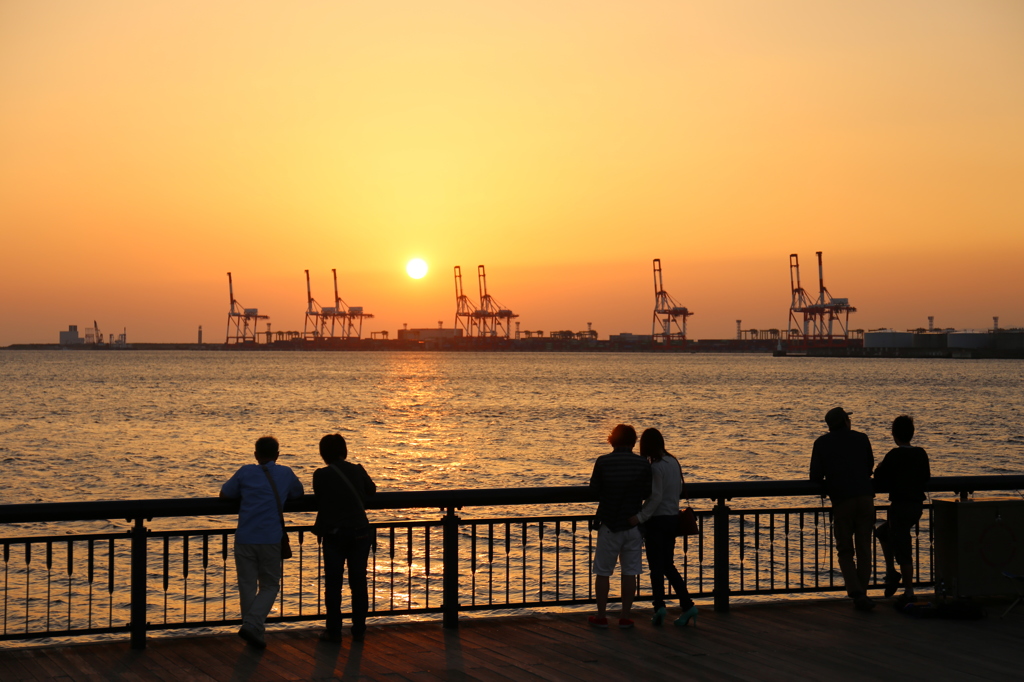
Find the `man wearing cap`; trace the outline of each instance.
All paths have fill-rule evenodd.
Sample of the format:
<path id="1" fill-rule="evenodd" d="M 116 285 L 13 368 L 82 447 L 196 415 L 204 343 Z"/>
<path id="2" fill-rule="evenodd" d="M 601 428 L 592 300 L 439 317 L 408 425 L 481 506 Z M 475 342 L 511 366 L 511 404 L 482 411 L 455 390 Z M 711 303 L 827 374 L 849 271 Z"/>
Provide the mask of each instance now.
<path id="1" fill-rule="evenodd" d="M 810 481 L 823 484 L 823 491 L 831 498 L 833 529 L 839 563 L 847 592 L 858 610 L 870 611 L 876 604 L 865 592 L 871 575 L 871 540 L 875 517 L 871 477 L 874 465 L 872 448 L 867 435 L 851 429 L 850 413 L 838 406 L 826 412 L 825 419 L 830 431 L 814 441 L 810 466 Z"/>

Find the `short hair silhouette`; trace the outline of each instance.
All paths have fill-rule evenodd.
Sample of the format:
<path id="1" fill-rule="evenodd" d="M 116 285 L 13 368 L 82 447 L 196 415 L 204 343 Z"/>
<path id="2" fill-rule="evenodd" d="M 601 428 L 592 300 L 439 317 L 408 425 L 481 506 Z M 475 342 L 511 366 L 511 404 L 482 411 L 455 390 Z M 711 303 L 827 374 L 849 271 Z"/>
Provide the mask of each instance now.
<path id="1" fill-rule="evenodd" d="M 344 460 L 347 456 L 347 445 L 345 439 L 339 434 L 328 434 L 321 438 L 319 445 L 320 455 L 325 462 L 329 462 L 337 460 Z"/>
<path id="2" fill-rule="evenodd" d="M 272 436 L 265 436 L 258 439 L 255 444 L 255 454 L 260 459 L 276 459 L 279 454 L 279 444 L 276 438 Z"/>
<path id="3" fill-rule="evenodd" d="M 892 427 L 892 434 L 895 439 L 906 442 L 911 441 L 915 433 L 915 425 L 912 417 L 905 415 L 900 415 L 893 420 Z"/>
<path id="4" fill-rule="evenodd" d="M 631 450 L 637 441 L 637 435 L 633 426 L 624 424 L 617 424 L 608 437 L 608 442 L 616 449 L 626 449 Z"/>

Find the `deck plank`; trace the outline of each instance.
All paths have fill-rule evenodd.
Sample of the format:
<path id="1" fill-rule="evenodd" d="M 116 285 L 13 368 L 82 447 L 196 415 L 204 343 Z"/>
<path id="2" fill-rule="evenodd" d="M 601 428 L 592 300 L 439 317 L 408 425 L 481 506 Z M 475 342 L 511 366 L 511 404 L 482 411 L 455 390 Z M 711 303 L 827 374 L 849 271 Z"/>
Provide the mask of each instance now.
<path id="1" fill-rule="evenodd" d="M 883 601 L 873 613 L 855 612 L 848 600 L 810 600 L 735 606 L 726 614 L 702 606 L 697 627 L 651 626 L 649 609 L 637 611 L 635 629 L 592 629 L 581 612 L 493 618 L 479 615 L 461 619 L 458 630 L 446 630 L 433 621 L 370 626 L 365 643 L 356 643 L 346 634 L 341 644 L 319 642 L 316 629 L 270 631 L 267 650 L 255 650 L 234 635 L 151 638 L 145 651 L 132 651 L 126 641 L 31 648 L 0 648 L 0 678 L 30 682 L 111 679 L 146 682 L 233 680 L 280 682 L 286 680 L 345 680 L 434 682 L 448 680 L 575 682 L 665 677 L 667 670 L 692 680 L 912 679 L 956 677 L 965 681 L 1021 678 L 1020 643 L 1024 637 L 1024 612 L 976 621 L 918 620 L 897 612 Z"/>

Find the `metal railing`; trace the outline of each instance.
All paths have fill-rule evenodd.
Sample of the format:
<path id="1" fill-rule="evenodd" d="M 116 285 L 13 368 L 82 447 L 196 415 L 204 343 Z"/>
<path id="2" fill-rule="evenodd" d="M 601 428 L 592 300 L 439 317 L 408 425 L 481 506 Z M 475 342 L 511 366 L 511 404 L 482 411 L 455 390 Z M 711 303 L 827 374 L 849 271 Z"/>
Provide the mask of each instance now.
<path id="1" fill-rule="evenodd" d="M 132 524 L 128 531 L 14 536 L 0 538 L 3 555 L 3 591 L 0 640 L 129 633 L 133 648 L 144 647 L 148 631 L 239 625 L 230 527 L 159 530 L 147 526 L 152 520 L 217 516 L 233 523 L 237 505 L 208 497 L 202 499 L 8 505 L 0 506 L 0 524 L 68 523 L 123 518 Z M 456 627 L 460 613 L 595 603 L 590 567 L 596 540 L 587 515 L 557 514 L 493 518 L 460 518 L 456 511 L 468 507 L 555 508 L 595 501 L 590 489 L 582 487 L 378 493 L 366 506 L 371 510 L 441 509 L 441 518 L 374 522 L 376 541 L 369 563 L 370 616 L 441 614 L 445 627 Z M 818 487 L 804 480 L 689 484 L 689 490 L 698 510 L 701 500 L 714 500 L 712 509 L 698 511 L 700 534 L 682 539 L 675 559 L 693 597 L 713 597 L 715 610 L 728 610 L 730 597 L 836 591 L 843 585 L 834 556 L 829 508 L 818 504 Z M 277 608 L 267 622 L 323 620 L 322 554 L 310 525 L 288 525 L 295 556 L 286 562 Z M 928 490 L 964 495 L 976 491 L 1024 489 L 1024 476 L 933 477 Z M 928 508 L 914 534 L 915 585 L 933 584 L 931 514 Z M 731 509 L 730 499 L 812 498 L 818 505 Z M 288 514 L 315 511 L 315 498 L 308 496 L 286 503 Z M 638 600 L 650 599 L 649 586 L 642 581 Z M 872 587 L 879 587 L 880 572 L 876 570 Z"/>

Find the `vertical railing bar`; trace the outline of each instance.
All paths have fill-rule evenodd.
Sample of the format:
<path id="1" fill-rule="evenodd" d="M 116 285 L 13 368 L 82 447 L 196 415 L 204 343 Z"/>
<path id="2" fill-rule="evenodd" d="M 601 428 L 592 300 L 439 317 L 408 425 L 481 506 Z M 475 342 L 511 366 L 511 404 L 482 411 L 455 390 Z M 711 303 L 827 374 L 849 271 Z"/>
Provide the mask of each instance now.
<path id="1" fill-rule="evenodd" d="M 205 531 L 202 537 L 202 555 L 203 577 L 203 620 L 207 621 L 208 587 L 208 569 L 209 547 L 209 533 Z"/>
<path id="2" fill-rule="evenodd" d="M 574 601 L 577 597 L 577 549 L 576 545 L 577 541 L 577 522 L 575 519 L 571 521 L 571 546 L 572 568 L 571 573 L 572 577 L 571 584 L 571 597 Z"/>
<path id="3" fill-rule="evenodd" d="M 714 543 L 714 608 L 716 612 L 725 612 L 729 610 L 730 581 L 729 560 L 729 509 L 724 498 L 718 498 L 714 510 L 714 528 L 715 532 Z"/>
<path id="4" fill-rule="evenodd" d="M 699 531 L 698 538 L 698 591 L 704 592 L 704 552 L 705 546 L 704 542 L 705 536 L 704 530 L 707 516 L 698 516 Z"/>
<path id="5" fill-rule="evenodd" d="M 443 627 L 451 629 L 457 628 L 460 607 L 459 596 L 459 518 L 455 513 L 456 507 L 448 507 L 443 520 Z"/>
<path id="6" fill-rule="evenodd" d="M 588 545 L 587 549 L 588 553 L 588 557 L 587 566 L 593 566 L 593 555 L 594 531 L 588 526 L 587 538 L 588 540 Z M 592 571 L 588 571 L 588 600 L 594 599 L 594 583 Z"/>
<path id="7" fill-rule="evenodd" d="M 169 536 L 165 535 L 163 537 L 163 601 L 164 623 L 167 624 L 168 606 L 169 574 Z"/>
<path id="8" fill-rule="evenodd" d="M 72 587 L 73 565 L 73 540 L 68 540 L 67 545 L 67 564 L 68 586 L 67 630 L 70 631 L 72 628 Z"/>
<path id="9" fill-rule="evenodd" d="M 431 569 L 430 538 L 430 533 L 432 526 L 429 524 L 424 524 L 424 582 L 425 604 L 426 608 L 430 608 L 430 583 Z"/>
<path id="10" fill-rule="evenodd" d="M 787 512 L 784 518 L 784 544 L 785 558 L 784 562 L 785 578 L 785 586 L 788 590 L 790 586 L 791 567 L 790 566 L 790 524 L 791 514 Z"/>
<path id="11" fill-rule="evenodd" d="M 544 521 L 538 521 L 538 601 L 543 602 L 544 568 Z"/>
<path id="12" fill-rule="evenodd" d="M 760 590 L 761 584 L 760 561 L 761 550 L 760 543 L 761 513 L 757 512 L 754 516 L 754 570 L 755 574 L 754 581 L 754 588 L 755 592 Z"/>
<path id="13" fill-rule="evenodd" d="M 471 605 L 476 605 L 476 584 L 477 562 L 477 530 L 478 524 L 475 522 L 470 522 L 470 575 L 471 583 L 470 587 L 471 595 Z"/>
<path id="14" fill-rule="evenodd" d="M 741 512 L 738 516 L 739 527 L 738 540 L 739 564 L 739 587 L 741 591 L 745 589 L 745 514 Z"/>
<path id="15" fill-rule="evenodd" d="M 527 546 L 528 542 L 527 527 L 527 523 L 524 521 L 520 523 L 521 529 L 521 543 L 522 571 L 521 602 L 526 603 L 527 581 Z"/>
<path id="16" fill-rule="evenodd" d="M 221 533 L 221 554 L 222 576 L 222 620 L 226 620 L 227 590 L 227 583 L 228 563 L 227 559 L 228 555 L 228 533 Z"/>
<path id="17" fill-rule="evenodd" d="M 411 522 L 406 528 L 406 564 L 407 576 L 406 585 L 409 595 L 406 599 L 406 608 L 409 609 L 413 608 L 413 525 Z"/>
<path id="18" fill-rule="evenodd" d="M 26 571 L 25 594 L 25 632 L 28 633 L 29 629 L 29 605 L 31 600 L 30 595 L 30 585 L 29 578 L 31 571 L 31 542 L 25 542 L 25 555 Z"/>
<path id="19" fill-rule="evenodd" d="M 510 586 L 511 560 L 511 521 L 505 521 L 505 535 L 504 533 L 505 544 L 505 604 L 510 604 Z"/>
<path id="20" fill-rule="evenodd" d="M 820 587 L 820 555 L 821 551 L 820 546 L 820 518 L 822 513 L 815 509 L 814 516 L 814 554 L 815 558 L 814 575 L 814 584 L 815 588 Z"/>
<path id="21" fill-rule="evenodd" d="M 493 597 L 494 553 L 494 521 L 488 523 L 488 605 L 494 605 Z"/>
<path id="22" fill-rule="evenodd" d="M 284 604 L 285 584 L 285 567 L 284 558 L 279 559 L 281 566 L 279 573 L 281 577 L 278 593 L 278 617 L 283 617 L 285 614 Z M 283 525 L 283 536 L 287 536 L 288 532 L 287 526 Z"/>
<path id="23" fill-rule="evenodd" d="M 87 552 L 88 560 L 87 567 L 88 593 L 88 609 L 87 626 L 91 629 L 93 626 L 92 610 L 93 604 L 93 593 L 95 569 L 94 564 L 95 557 L 94 548 L 94 538 L 88 539 Z"/>
<path id="24" fill-rule="evenodd" d="M 115 554 L 114 550 L 115 546 L 115 541 L 112 536 L 108 542 L 108 627 L 112 627 L 112 608 L 113 602 L 115 566 L 114 560 Z"/>
<path id="25" fill-rule="evenodd" d="M 836 518 L 830 510 L 828 516 L 828 587 L 836 587 Z"/>
<path id="26" fill-rule="evenodd" d="M 188 598 L 188 585 L 189 563 L 189 537 L 186 533 L 182 538 L 182 573 L 183 595 L 183 605 L 182 622 L 188 622 L 187 612 Z"/>
<path id="27" fill-rule="evenodd" d="M 130 532 L 131 542 L 130 586 L 131 598 L 131 616 L 130 620 L 131 638 L 131 649 L 142 649 L 146 647 L 147 617 L 147 580 L 148 530 L 144 524 L 146 519 L 142 517 L 137 517 Z"/>
<path id="28" fill-rule="evenodd" d="M 389 527 L 389 539 L 390 541 L 389 556 L 390 563 L 389 568 L 390 586 L 389 609 L 394 611 L 394 596 L 395 592 L 394 588 L 396 540 L 396 535 L 395 526 Z"/>
<path id="29" fill-rule="evenodd" d="M 299 570 L 297 595 L 298 601 L 298 613 L 300 617 L 303 615 L 303 598 L 305 581 L 304 580 L 304 565 L 303 558 L 304 556 L 303 547 L 305 531 L 298 530 L 298 558 Z"/>
<path id="30" fill-rule="evenodd" d="M 9 596 L 9 572 L 10 544 L 4 541 L 3 556 L 4 554 L 4 618 L 3 631 L 5 635 L 8 633 L 9 603 L 8 594 Z"/>
<path id="31" fill-rule="evenodd" d="M 561 522 L 556 519 L 555 522 L 555 587 L 554 585 L 555 599 L 556 603 L 560 601 L 560 538 Z"/>
<path id="32" fill-rule="evenodd" d="M 51 596 L 51 591 L 52 551 L 52 541 L 45 542 L 46 552 L 46 556 L 45 560 L 47 576 L 46 581 L 47 588 L 46 611 L 46 632 L 50 632 L 50 623 L 51 605 L 52 601 Z"/>

